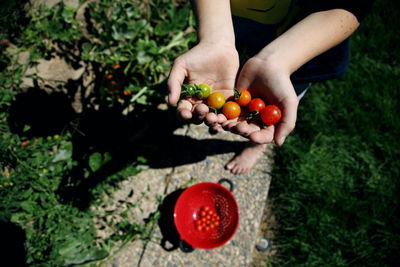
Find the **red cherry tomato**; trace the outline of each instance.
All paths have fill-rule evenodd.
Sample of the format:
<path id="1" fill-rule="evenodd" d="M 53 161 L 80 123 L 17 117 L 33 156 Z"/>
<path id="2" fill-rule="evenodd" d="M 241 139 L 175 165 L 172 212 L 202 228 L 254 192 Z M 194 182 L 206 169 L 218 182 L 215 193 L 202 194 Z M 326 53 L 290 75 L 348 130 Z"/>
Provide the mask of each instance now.
<path id="1" fill-rule="evenodd" d="M 263 109 L 265 108 L 265 102 L 261 99 L 259 98 L 255 98 L 251 100 L 248 106 L 250 112 L 258 111 L 259 112 Z"/>
<path id="2" fill-rule="evenodd" d="M 245 106 L 249 104 L 251 100 L 252 99 L 251 94 L 248 90 L 244 89 L 240 89 L 242 90 L 235 91 L 235 100 L 239 105 L 240 106 Z"/>
<path id="3" fill-rule="evenodd" d="M 241 109 L 239 105 L 235 102 L 231 101 L 229 101 L 224 104 L 223 109 L 222 111 L 226 118 L 229 119 L 233 119 L 239 117 L 240 113 L 241 113 Z"/>
<path id="4" fill-rule="evenodd" d="M 273 105 L 269 105 L 264 108 L 264 109 L 260 111 L 261 120 L 267 125 L 273 125 L 280 121 L 281 117 L 281 112 L 279 108 L 277 106 Z"/>

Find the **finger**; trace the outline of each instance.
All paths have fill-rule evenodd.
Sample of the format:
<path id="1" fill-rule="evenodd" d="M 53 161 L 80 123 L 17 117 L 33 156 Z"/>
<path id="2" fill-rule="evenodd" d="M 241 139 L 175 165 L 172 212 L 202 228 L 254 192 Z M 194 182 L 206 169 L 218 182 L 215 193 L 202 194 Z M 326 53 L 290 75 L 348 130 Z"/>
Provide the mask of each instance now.
<path id="1" fill-rule="evenodd" d="M 260 129 L 260 128 L 252 124 L 250 124 L 246 121 L 241 121 L 243 122 L 239 122 L 236 126 L 236 130 L 238 133 L 239 134 L 245 137 L 247 137 L 252 133 Z"/>
<path id="2" fill-rule="evenodd" d="M 209 128 L 209 133 L 212 134 L 216 134 L 223 131 L 223 128 L 218 124 L 214 125 Z"/>
<path id="3" fill-rule="evenodd" d="M 209 110 L 208 106 L 202 103 L 198 103 L 200 104 L 196 104 L 194 108 L 193 115 L 198 119 L 203 120 L 206 116 L 209 111 Z"/>
<path id="4" fill-rule="evenodd" d="M 249 138 L 252 142 L 260 144 L 264 144 L 271 143 L 274 138 L 274 134 L 275 128 L 274 126 L 270 126 L 268 127 L 254 132 L 249 135 Z"/>
<path id="5" fill-rule="evenodd" d="M 175 60 L 170 73 L 167 84 L 168 86 L 168 104 L 172 105 L 176 105 L 179 99 L 181 91 L 181 86 L 183 83 L 187 73 L 183 65 L 179 59 L 178 59 L 176 60 Z"/>
<path id="6" fill-rule="evenodd" d="M 237 88 L 240 89 L 248 89 L 250 87 L 251 81 L 251 80 L 246 69 L 247 69 L 245 65 L 244 67 L 240 72 L 236 85 Z"/>
<path id="7" fill-rule="evenodd" d="M 218 122 L 217 120 L 218 124 L 221 124 L 227 121 L 227 118 L 222 114 L 218 114 L 217 118 L 218 116 Z"/>
<path id="8" fill-rule="evenodd" d="M 294 99 L 283 103 L 284 108 L 283 109 L 282 116 L 281 120 L 277 126 L 274 139 L 276 144 L 279 146 L 283 145 L 287 136 L 292 132 L 295 127 L 297 117 L 298 99 Z"/>
<path id="9" fill-rule="evenodd" d="M 210 112 L 206 115 L 205 120 L 205 124 L 209 126 L 212 126 L 218 123 L 218 115 L 212 112 Z"/>
<path id="10" fill-rule="evenodd" d="M 188 120 L 192 118 L 193 117 L 192 112 L 193 104 L 189 101 L 184 99 L 178 102 L 177 113 L 179 118 L 183 120 Z"/>
<path id="11" fill-rule="evenodd" d="M 232 121 L 229 120 L 225 121 L 225 122 L 221 124 L 222 128 L 227 131 L 234 131 L 234 127 L 236 126 L 237 122 Z"/>

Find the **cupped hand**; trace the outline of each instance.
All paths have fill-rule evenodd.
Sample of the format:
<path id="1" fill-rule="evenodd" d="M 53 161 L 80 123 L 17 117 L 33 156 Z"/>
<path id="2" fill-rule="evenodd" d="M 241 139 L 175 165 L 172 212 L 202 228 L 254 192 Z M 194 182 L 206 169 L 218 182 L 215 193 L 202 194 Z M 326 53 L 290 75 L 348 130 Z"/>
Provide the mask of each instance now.
<path id="1" fill-rule="evenodd" d="M 281 109 L 282 113 L 281 121 L 275 126 L 274 125 L 263 128 L 257 123 L 244 120 L 229 120 L 222 123 L 223 128 L 232 132 L 246 137 L 252 141 L 259 144 L 269 143 L 274 140 L 277 145 L 282 145 L 287 137 L 294 128 L 297 116 L 298 100 L 290 79 L 290 74 L 276 63 L 255 56 L 247 61 L 240 72 L 237 83 L 237 89 L 246 89 L 250 91 L 253 97 L 259 97 L 265 100 L 269 104 L 273 104 L 277 106 Z"/>
<path id="2" fill-rule="evenodd" d="M 183 83 L 192 83 L 196 84 L 205 83 L 209 85 L 214 91 L 221 91 L 227 97 L 233 95 L 233 89 L 239 66 L 239 59 L 238 54 L 234 46 L 230 45 L 210 43 L 204 43 L 200 43 L 184 54 L 175 59 L 174 63 L 170 72 L 168 83 L 168 103 L 171 105 L 177 105 L 177 112 L 179 117 L 184 120 L 203 121 L 207 117 L 207 124 L 212 125 L 222 123 L 224 118 L 215 114 L 209 113 L 209 109 L 202 99 L 190 98 L 180 99 L 181 87 Z"/>

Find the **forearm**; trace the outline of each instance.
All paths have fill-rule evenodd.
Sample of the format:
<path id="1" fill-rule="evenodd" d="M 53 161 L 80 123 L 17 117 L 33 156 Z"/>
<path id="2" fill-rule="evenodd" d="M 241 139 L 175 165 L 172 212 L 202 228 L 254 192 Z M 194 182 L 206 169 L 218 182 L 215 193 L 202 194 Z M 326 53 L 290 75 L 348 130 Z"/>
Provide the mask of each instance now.
<path id="1" fill-rule="evenodd" d="M 292 27 L 260 51 L 257 57 L 271 63 L 271 67 L 278 68 L 290 75 L 308 61 L 338 44 L 350 36 L 358 27 L 359 23 L 353 14 L 343 9 L 335 9 L 331 10 L 313 13 Z"/>
<path id="2" fill-rule="evenodd" d="M 198 24 L 198 34 L 200 42 L 219 43 L 234 45 L 235 41 L 234 33 L 229 0 L 194 0 L 192 1 L 196 15 Z"/>

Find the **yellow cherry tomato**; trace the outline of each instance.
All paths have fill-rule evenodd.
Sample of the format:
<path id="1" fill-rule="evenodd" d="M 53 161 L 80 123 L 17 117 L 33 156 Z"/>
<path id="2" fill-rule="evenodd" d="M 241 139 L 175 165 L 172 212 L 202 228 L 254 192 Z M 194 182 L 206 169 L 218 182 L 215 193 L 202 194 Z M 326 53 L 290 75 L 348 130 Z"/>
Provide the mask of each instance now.
<path id="1" fill-rule="evenodd" d="M 208 96 L 207 101 L 208 106 L 209 106 L 217 110 L 221 108 L 222 108 L 225 103 L 225 98 L 223 94 L 219 92 L 213 92 Z"/>

